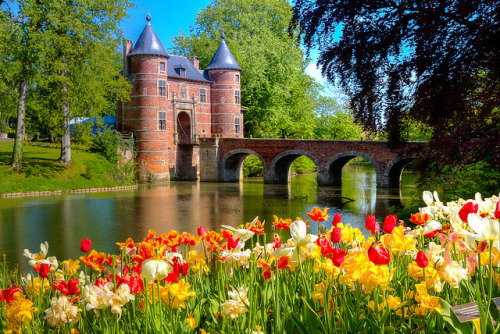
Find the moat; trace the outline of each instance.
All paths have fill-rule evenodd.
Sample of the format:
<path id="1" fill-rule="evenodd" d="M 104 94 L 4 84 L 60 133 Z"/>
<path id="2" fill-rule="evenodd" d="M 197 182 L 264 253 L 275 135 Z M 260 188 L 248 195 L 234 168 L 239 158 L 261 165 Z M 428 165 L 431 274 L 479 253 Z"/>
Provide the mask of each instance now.
<path id="1" fill-rule="evenodd" d="M 179 182 L 141 186 L 137 189 L 114 192 L 38 197 L 0 199 L 0 254 L 6 254 L 9 264 L 19 263 L 22 270 L 27 269 L 27 261 L 22 255 L 25 248 L 33 252 L 39 251 L 40 242 L 49 241 L 49 255 L 57 257 L 60 262 L 68 258 L 77 259 L 81 254 L 79 248 L 82 237 L 91 239 L 93 249 L 116 254 L 116 243 L 131 237 L 136 241 L 142 240 L 151 228 L 160 233 L 166 233 L 172 229 L 196 234 L 196 228 L 202 225 L 209 229 L 217 229 L 223 224 L 235 226 L 250 221 L 257 216 L 262 220 L 266 220 L 266 231 L 270 232 L 274 215 L 284 218 L 304 217 L 314 206 L 328 207 L 330 217 L 339 212 L 343 214 L 342 222 L 363 228 L 366 215 L 373 214 L 382 219 L 389 213 L 389 206 L 403 204 L 415 186 L 415 176 L 409 171 L 403 172 L 402 187 L 398 189 L 390 188 L 376 189 L 373 167 L 353 166 L 345 167 L 342 187 L 316 187 L 316 174 L 310 174 L 294 176 L 288 185 L 263 184 L 262 178 L 249 178 L 237 183 Z M 317 226 L 311 225 L 312 232 L 317 233 Z M 325 225 L 330 228 L 331 217 Z M 283 237 L 290 237 L 285 233 Z"/>

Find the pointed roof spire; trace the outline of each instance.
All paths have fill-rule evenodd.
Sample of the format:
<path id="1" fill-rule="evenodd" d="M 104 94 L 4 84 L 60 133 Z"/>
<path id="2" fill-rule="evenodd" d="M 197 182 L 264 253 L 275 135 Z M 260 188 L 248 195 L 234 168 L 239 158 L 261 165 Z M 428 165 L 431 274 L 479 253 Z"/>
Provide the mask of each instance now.
<path id="1" fill-rule="evenodd" d="M 153 55 L 168 56 L 159 38 L 150 22 L 152 18 L 148 11 L 146 18 L 147 23 L 140 35 L 132 51 L 127 55 Z"/>
<path id="2" fill-rule="evenodd" d="M 215 69 L 232 69 L 242 71 L 241 67 L 237 63 L 234 57 L 230 51 L 225 41 L 225 35 L 223 31 L 221 34 L 221 41 L 218 48 L 206 70 Z"/>

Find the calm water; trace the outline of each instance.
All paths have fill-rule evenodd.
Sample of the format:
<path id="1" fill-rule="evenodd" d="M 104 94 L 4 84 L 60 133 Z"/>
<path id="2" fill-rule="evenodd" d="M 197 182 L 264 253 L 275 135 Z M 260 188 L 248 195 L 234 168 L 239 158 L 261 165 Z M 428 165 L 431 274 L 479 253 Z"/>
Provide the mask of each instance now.
<path id="1" fill-rule="evenodd" d="M 28 198 L 0 199 L 0 254 L 6 254 L 10 265 L 19 264 L 22 271 L 27 269 L 27 261 L 22 254 L 25 248 L 38 252 L 40 243 L 49 241 L 49 256 L 56 256 L 59 261 L 80 256 L 79 245 L 83 237 L 91 239 L 94 249 L 115 254 L 118 248 L 115 244 L 130 237 L 138 242 L 147 235 L 149 228 L 165 234 L 171 229 L 195 233 L 198 226 L 203 225 L 209 229 L 216 229 L 222 224 L 235 226 L 250 221 L 256 216 L 267 221 L 266 228 L 270 232 L 274 214 L 283 218 L 307 217 L 305 213 L 310 211 L 314 206 L 329 207 L 329 217 L 340 211 L 343 215 L 342 222 L 358 227 L 364 226 L 365 215 L 374 214 L 381 219 L 387 214 L 390 206 L 403 204 L 414 186 L 415 176 L 410 172 L 403 172 L 403 184 L 401 189 L 376 189 L 374 169 L 361 166 L 349 166 L 344 168 L 343 187 L 316 187 L 315 174 L 294 176 L 290 185 L 267 185 L 262 183 L 262 179 L 249 179 L 239 183 L 208 183 L 180 182 L 153 186 L 145 185 L 136 190 L 115 192 Z M 312 230 L 317 232 L 317 226 L 312 225 Z M 330 218 L 325 225 L 329 226 Z M 350 201 L 344 198 L 355 199 Z"/>

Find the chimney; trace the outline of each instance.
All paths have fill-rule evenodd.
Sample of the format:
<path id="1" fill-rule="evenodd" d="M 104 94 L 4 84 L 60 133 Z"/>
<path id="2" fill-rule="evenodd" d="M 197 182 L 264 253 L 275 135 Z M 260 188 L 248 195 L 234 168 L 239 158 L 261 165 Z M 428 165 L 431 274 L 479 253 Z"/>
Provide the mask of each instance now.
<path id="1" fill-rule="evenodd" d="M 123 45 L 123 76 L 126 78 L 128 74 L 128 71 L 129 69 L 127 56 L 131 51 L 133 47 L 133 41 L 131 40 L 125 39 Z"/>
<path id="2" fill-rule="evenodd" d="M 194 66 L 198 71 L 199 69 L 199 57 L 193 56 L 191 56 L 190 59 L 190 61 Z"/>

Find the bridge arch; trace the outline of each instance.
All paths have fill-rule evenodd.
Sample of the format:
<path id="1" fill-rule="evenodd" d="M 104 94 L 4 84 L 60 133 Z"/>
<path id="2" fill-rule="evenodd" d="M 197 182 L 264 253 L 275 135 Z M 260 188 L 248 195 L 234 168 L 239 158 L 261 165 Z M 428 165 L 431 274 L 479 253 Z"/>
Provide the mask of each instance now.
<path id="1" fill-rule="evenodd" d="M 301 156 L 305 156 L 311 160 L 312 160 L 318 169 L 320 167 L 317 160 L 314 156 L 307 152 L 302 150 L 288 150 L 277 155 L 273 160 L 268 170 L 264 172 L 264 183 L 268 183 L 285 184 L 290 181 L 290 174 L 291 166 L 296 158 Z"/>
<path id="2" fill-rule="evenodd" d="M 254 151 L 249 149 L 242 148 L 240 149 L 236 149 L 229 152 L 223 157 L 220 164 L 219 173 L 219 180 L 226 182 L 236 182 L 240 180 L 241 176 L 242 166 L 243 162 L 248 155 L 254 155 L 259 159 L 262 164 L 264 171 L 264 175 L 266 172 L 266 165 L 264 160 L 260 154 Z"/>
<path id="3" fill-rule="evenodd" d="M 408 163 L 416 158 L 416 156 L 408 156 L 406 157 L 398 157 L 393 160 L 389 163 L 385 169 L 383 174 L 388 186 L 392 188 L 396 188 L 400 187 L 403 169 L 405 168 Z"/>
<path id="4" fill-rule="evenodd" d="M 342 170 L 346 163 L 352 159 L 358 157 L 360 157 L 370 162 L 375 170 L 377 181 L 377 186 L 378 186 L 380 177 L 381 175 L 379 165 L 372 157 L 364 153 L 355 151 L 347 151 L 338 154 L 331 158 L 326 164 L 324 169 L 322 173 L 318 173 L 318 185 L 328 185 L 341 186 L 342 178 Z"/>

